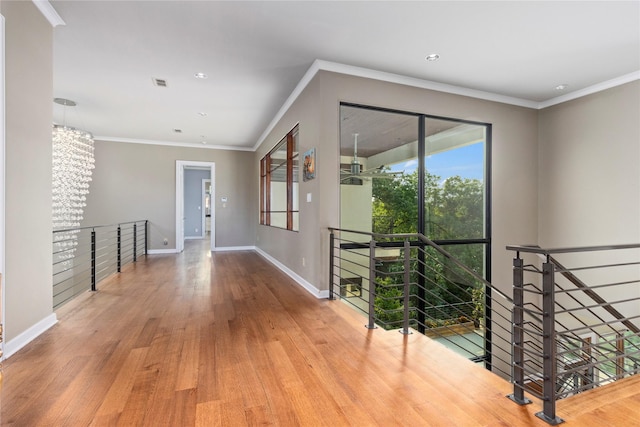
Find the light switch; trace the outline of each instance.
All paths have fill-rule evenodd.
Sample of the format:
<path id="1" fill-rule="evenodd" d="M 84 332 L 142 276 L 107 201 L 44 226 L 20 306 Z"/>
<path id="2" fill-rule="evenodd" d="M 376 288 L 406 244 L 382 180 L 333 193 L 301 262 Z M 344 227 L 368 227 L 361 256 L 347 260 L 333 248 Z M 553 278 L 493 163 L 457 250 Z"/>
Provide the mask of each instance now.
<path id="1" fill-rule="evenodd" d="M 310 203 L 312 200 L 312 193 L 307 193 L 306 195 L 306 199 L 307 203 Z"/>

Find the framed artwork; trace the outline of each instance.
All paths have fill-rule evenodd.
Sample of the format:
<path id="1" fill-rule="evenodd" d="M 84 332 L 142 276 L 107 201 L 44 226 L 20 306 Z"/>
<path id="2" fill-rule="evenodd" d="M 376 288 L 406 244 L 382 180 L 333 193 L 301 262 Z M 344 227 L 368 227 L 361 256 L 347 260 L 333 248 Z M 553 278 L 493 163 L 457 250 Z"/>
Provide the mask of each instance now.
<path id="1" fill-rule="evenodd" d="M 303 154 L 303 180 L 308 181 L 315 178 L 316 176 L 315 168 L 316 164 L 315 153 L 315 148 L 311 148 Z"/>

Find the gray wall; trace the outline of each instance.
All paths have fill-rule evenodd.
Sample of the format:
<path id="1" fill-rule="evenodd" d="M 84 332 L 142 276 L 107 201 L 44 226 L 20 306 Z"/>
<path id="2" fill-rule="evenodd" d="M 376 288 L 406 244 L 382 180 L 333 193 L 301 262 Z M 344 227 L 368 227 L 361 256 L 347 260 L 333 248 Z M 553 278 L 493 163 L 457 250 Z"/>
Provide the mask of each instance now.
<path id="1" fill-rule="evenodd" d="M 640 80 L 548 108 L 540 112 L 539 130 L 540 136 L 540 212 L 539 216 L 540 244 L 548 247 L 635 243 L 640 242 Z"/>
<path id="2" fill-rule="evenodd" d="M 256 182 L 258 178 L 258 172 L 253 162 L 253 153 L 241 151 L 188 148 L 154 145 L 96 141 L 95 148 L 96 164 L 85 210 L 83 225 L 108 224 L 148 218 L 150 222 L 149 249 L 175 249 L 175 218 L 176 160 L 215 162 L 216 208 L 216 247 L 253 246 L 257 219 L 258 200 Z M 226 208 L 221 207 L 220 196 L 228 196 Z M 164 238 L 168 239 L 168 245 L 163 245 Z"/>
<path id="3" fill-rule="evenodd" d="M 210 179 L 210 171 L 196 170 L 191 170 L 187 169 L 184 173 L 184 205 L 185 227 L 185 237 L 201 237 L 203 232 L 202 223 L 202 215 L 205 209 L 203 205 L 202 188 L 202 179 Z"/>
<path id="4" fill-rule="evenodd" d="M 52 151 L 51 144 L 53 97 L 52 72 L 52 50 L 53 31 L 51 26 L 31 2 L 5 2 L 0 3 L 0 10 L 5 19 L 6 152 L 5 181 L 6 249 L 4 286 L 5 290 L 5 341 L 8 342 L 31 327 L 52 315 Z"/>
<path id="5" fill-rule="evenodd" d="M 313 80 L 276 126 L 256 152 L 254 163 L 256 169 L 259 160 L 296 122 L 300 122 L 300 152 L 315 146 L 317 150 L 317 179 L 300 183 L 301 208 L 299 233 L 258 225 L 258 246 L 320 290 L 328 289 L 328 226 L 339 227 L 339 102 L 342 101 L 470 120 L 493 123 L 493 168 L 492 172 L 493 198 L 492 214 L 493 222 L 493 243 L 492 266 L 494 284 L 509 292 L 511 285 L 511 255 L 504 250 L 505 244 L 537 242 L 538 132 L 536 110 L 395 84 L 322 71 Z M 312 192 L 313 203 L 305 203 L 307 192 Z M 307 262 L 302 266 L 303 256 Z"/>

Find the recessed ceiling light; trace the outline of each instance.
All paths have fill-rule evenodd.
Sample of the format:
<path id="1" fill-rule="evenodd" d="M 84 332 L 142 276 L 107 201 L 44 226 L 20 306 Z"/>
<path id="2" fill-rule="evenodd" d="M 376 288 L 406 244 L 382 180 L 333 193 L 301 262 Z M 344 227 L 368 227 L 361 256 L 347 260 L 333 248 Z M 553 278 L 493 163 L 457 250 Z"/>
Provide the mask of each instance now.
<path id="1" fill-rule="evenodd" d="M 205 112 L 198 112 L 198 116 L 199 115 L 203 117 L 207 116 L 207 113 Z"/>
<path id="2" fill-rule="evenodd" d="M 555 90 L 560 91 L 567 89 L 569 85 L 567 84 L 561 84 L 557 86 L 556 85 Z"/>
<path id="3" fill-rule="evenodd" d="M 432 62 L 436 61 L 440 59 L 440 56 L 441 55 L 433 53 L 435 54 L 431 54 L 426 57 L 426 60 Z"/>
<path id="4" fill-rule="evenodd" d="M 208 77 L 207 74 L 201 72 L 194 74 L 195 78 L 200 79 L 206 79 Z"/>

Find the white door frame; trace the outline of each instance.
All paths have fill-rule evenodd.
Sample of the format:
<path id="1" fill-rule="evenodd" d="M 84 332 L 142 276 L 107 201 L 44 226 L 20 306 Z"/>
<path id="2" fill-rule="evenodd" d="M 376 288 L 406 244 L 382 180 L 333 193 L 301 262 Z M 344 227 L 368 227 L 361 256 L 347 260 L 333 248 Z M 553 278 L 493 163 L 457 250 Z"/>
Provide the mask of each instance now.
<path id="1" fill-rule="evenodd" d="M 176 213 L 176 252 L 182 252 L 184 249 L 184 174 L 185 168 L 191 167 L 204 168 L 210 168 L 211 190 L 211 219 L 210 248 L 213 252 L 215 249 L 215 162 L 188 161 L 176 160 Z"/>
<path id="2" fill-rule="evenodd" d="M 201 232 L 202 238 L 206 238 L 206 183 L 212 183 L 211 178 L 207 179 L 202 179 L 201 200 L 202 198 L 201 207 Z M 211 211 L 213 207 L 212 204 L 213 200 L 210 198 Z"/>

